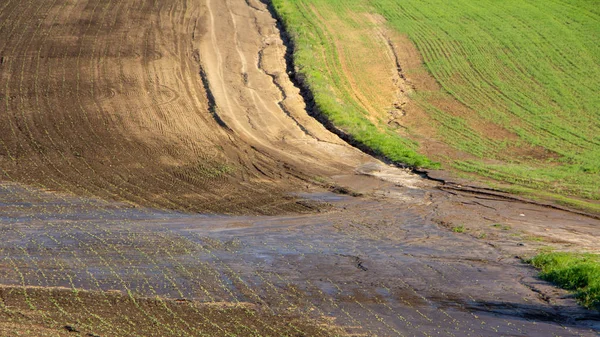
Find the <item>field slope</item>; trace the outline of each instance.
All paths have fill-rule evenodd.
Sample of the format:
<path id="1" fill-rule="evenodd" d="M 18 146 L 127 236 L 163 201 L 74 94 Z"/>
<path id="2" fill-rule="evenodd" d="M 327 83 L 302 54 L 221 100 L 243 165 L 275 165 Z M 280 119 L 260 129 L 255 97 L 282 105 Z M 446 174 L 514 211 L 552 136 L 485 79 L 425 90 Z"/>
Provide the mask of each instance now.
<path id="1" fill-rule="evenodd" d="M 119 201 L 129 204 L 191 212 L 268 214 L 311 210 L 287 194 L 312 184 L 315 177 L 350 170 L 362 161 L 371 159 L 346 144 L 305 113 L 302 99 L 285 73 L 284 49 L 273 19 L 268 11 L 250 6 L 244 1 L 115 1 L 111 0 L 91 1 L 44 0 L 40 1 L 5 1 L 0 4 L 0 180 L 20 183 L 42 189 Z"/>
<path id="2" fill-rule="evenodd" d="M 378 0 L 374 1 L 274 0 L 274 7 L 284 20 L 296 47 L 295 62 L 301 78 L 313 91 L 317 105 L 335 124 L 362 139 L 362 132 L 375 126 L 381 135 L 389 135 L 392 128 L 396 148 L 412 149 L 452 168 L 514 184 L 513 190 L 525 191 L 534 190 L 598 200 L 600 196 L 600 97 L 597 92 L 600 87 L 600 18 L 595 1 L 482 1 L 475 3 L 466 0 L 449 2 L 435 0 L 419 1 Z M 398 79 L 389 70 L 395 61 L 409 101 L 398 101 L 397 95 L 388 94 L 387 106 L 383 104 L 377 109 L 371 109 L 362 102 L 361 96 L 377 102 L 387 91 L 379 89 L 398 85 Z M 411 160 L 412 154 L 405 159 L 408 164 L 428 166 L 428 161 Z M 397 158 L 393 152 L 364 140 L 393 159 Z M 372 78 L 372 83 L 360 78 Z"/>

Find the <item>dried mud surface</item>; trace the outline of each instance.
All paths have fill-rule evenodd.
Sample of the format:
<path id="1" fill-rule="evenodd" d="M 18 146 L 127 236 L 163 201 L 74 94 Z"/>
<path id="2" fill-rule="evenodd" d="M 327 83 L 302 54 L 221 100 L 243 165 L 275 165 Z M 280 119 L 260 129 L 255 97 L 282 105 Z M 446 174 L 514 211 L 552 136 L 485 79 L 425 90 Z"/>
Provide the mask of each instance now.
<path id="1" fill-rule="evenodd" d="M 536 271 L 520 260 L 544 248 L 600 252 L 600 219 L 532 204 L 475 189 L 448 186 L 384 164 L 347 145 L 306 114 L 304 102 L 286 72 L 285 49 L 275 22 L 264 3 L 255 0 L 145 1 L 46 1 L 6 1 L 0 5 L 0 236 L 0 323 L 0 335 L 57 336 L 283 336 L 599 336 L 600 315 L 579 307 L 571 295 L 535 278 Z M 325 190 L 329 180 L 338 194 Z"/>

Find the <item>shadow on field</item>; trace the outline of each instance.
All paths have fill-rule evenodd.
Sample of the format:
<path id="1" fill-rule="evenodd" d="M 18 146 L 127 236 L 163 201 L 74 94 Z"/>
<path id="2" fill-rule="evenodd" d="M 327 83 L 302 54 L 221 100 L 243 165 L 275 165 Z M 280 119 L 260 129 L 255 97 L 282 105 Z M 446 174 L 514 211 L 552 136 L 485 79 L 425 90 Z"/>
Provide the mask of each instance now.
<path id="1" fill-rule="evenodd" d="M 491 301 L 465 301 L 457 297 L 453 298 L 435 299 L 444 305 L 450 307 L 456 307 L 473 313 L 477 315 L 485 315 L 500 318 L 504 316 L 511 319 L 520 319 L 528 321 L 556 323 L 562 326 L 572 327 L 586 325 L 594 329 L 600 329 L 600 312 L 571 306 L 555 305 L 551 305 L 527 304 L 511 302 Z"/>

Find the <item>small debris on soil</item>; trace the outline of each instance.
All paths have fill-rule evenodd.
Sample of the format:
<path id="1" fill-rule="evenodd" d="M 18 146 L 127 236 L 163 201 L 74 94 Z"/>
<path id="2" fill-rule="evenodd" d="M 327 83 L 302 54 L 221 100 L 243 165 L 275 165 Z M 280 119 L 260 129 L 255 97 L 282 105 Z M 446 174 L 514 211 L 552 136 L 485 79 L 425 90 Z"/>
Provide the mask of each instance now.
<path id="1" fill-rule="evenodd" d="M 330 187 L 330 191 L 333 193 L 339 194 L 348 195 L 355 197 L 363 196 L 361 195 L 363 194 L 353 191 L 346 187 L 337 185 L 333 185 L 335 186 Z"/>
<path id="2" fill-rule="evenodd" d="M 74 327 L 70 325 L 65 325 L 64 328 L 65 329 L 70 332 L 78 333 L 81 332 Z"/>
<path id="3" fill-rule="evenodd" d="M 364 266 L 361 260 L 359 259 L 358 258 L 357 264 L 357 268 L 358 268 L 364 271 L 368 271 L 368 268 Z"/>
<path id="4" fill-rule="evenodd" d="M 325 202 L 316 201 L 312 200 L 303 199 L 297 201 L 296 204 L 301 206 L 305 208 L 307 212 L 319 212 L 328 210 L 332 208 L 333 206 L 332 204 Z"/>

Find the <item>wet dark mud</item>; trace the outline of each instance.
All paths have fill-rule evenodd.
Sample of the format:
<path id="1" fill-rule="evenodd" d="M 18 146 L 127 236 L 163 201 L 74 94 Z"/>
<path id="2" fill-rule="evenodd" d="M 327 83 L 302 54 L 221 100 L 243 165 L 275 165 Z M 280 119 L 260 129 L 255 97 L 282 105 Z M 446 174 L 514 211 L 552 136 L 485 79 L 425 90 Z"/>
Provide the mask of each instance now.
<path id="1" fill-rule="evenodd" d="M 305 193 L 304 197 L 313 201 L 330 204 L 330 211 L 309 215 L 283 216 L 232 216 L 194 215 L 131 207 L 127 205 L 73 197 L 26 188 L 15 184 L 2 184 L 0 190 L 0 225 L 1 241 L 0 284 L 16 286 L 61 287 L 110 293 L 202 303 L 248 303 L 274 314 L 332 321 L 350 334 L 376 336 L 597 336 L 600 328 L 600 315 L 578 306 L 572 296 L 536 278 L 536 271 L 520 259 L 550 244 L 559 249 L 598 249 L 599 222 L 593 219 L 531 205 L 453 195 L 433 188 L 410 188 L 361 175 L 353 187 L 364 196 L 354 197 L 327 192 Z M 465 232 L 455 233 L 453 226 L 464 226 Z M 372 179 L 370 190 L 360 179 Z"/>

